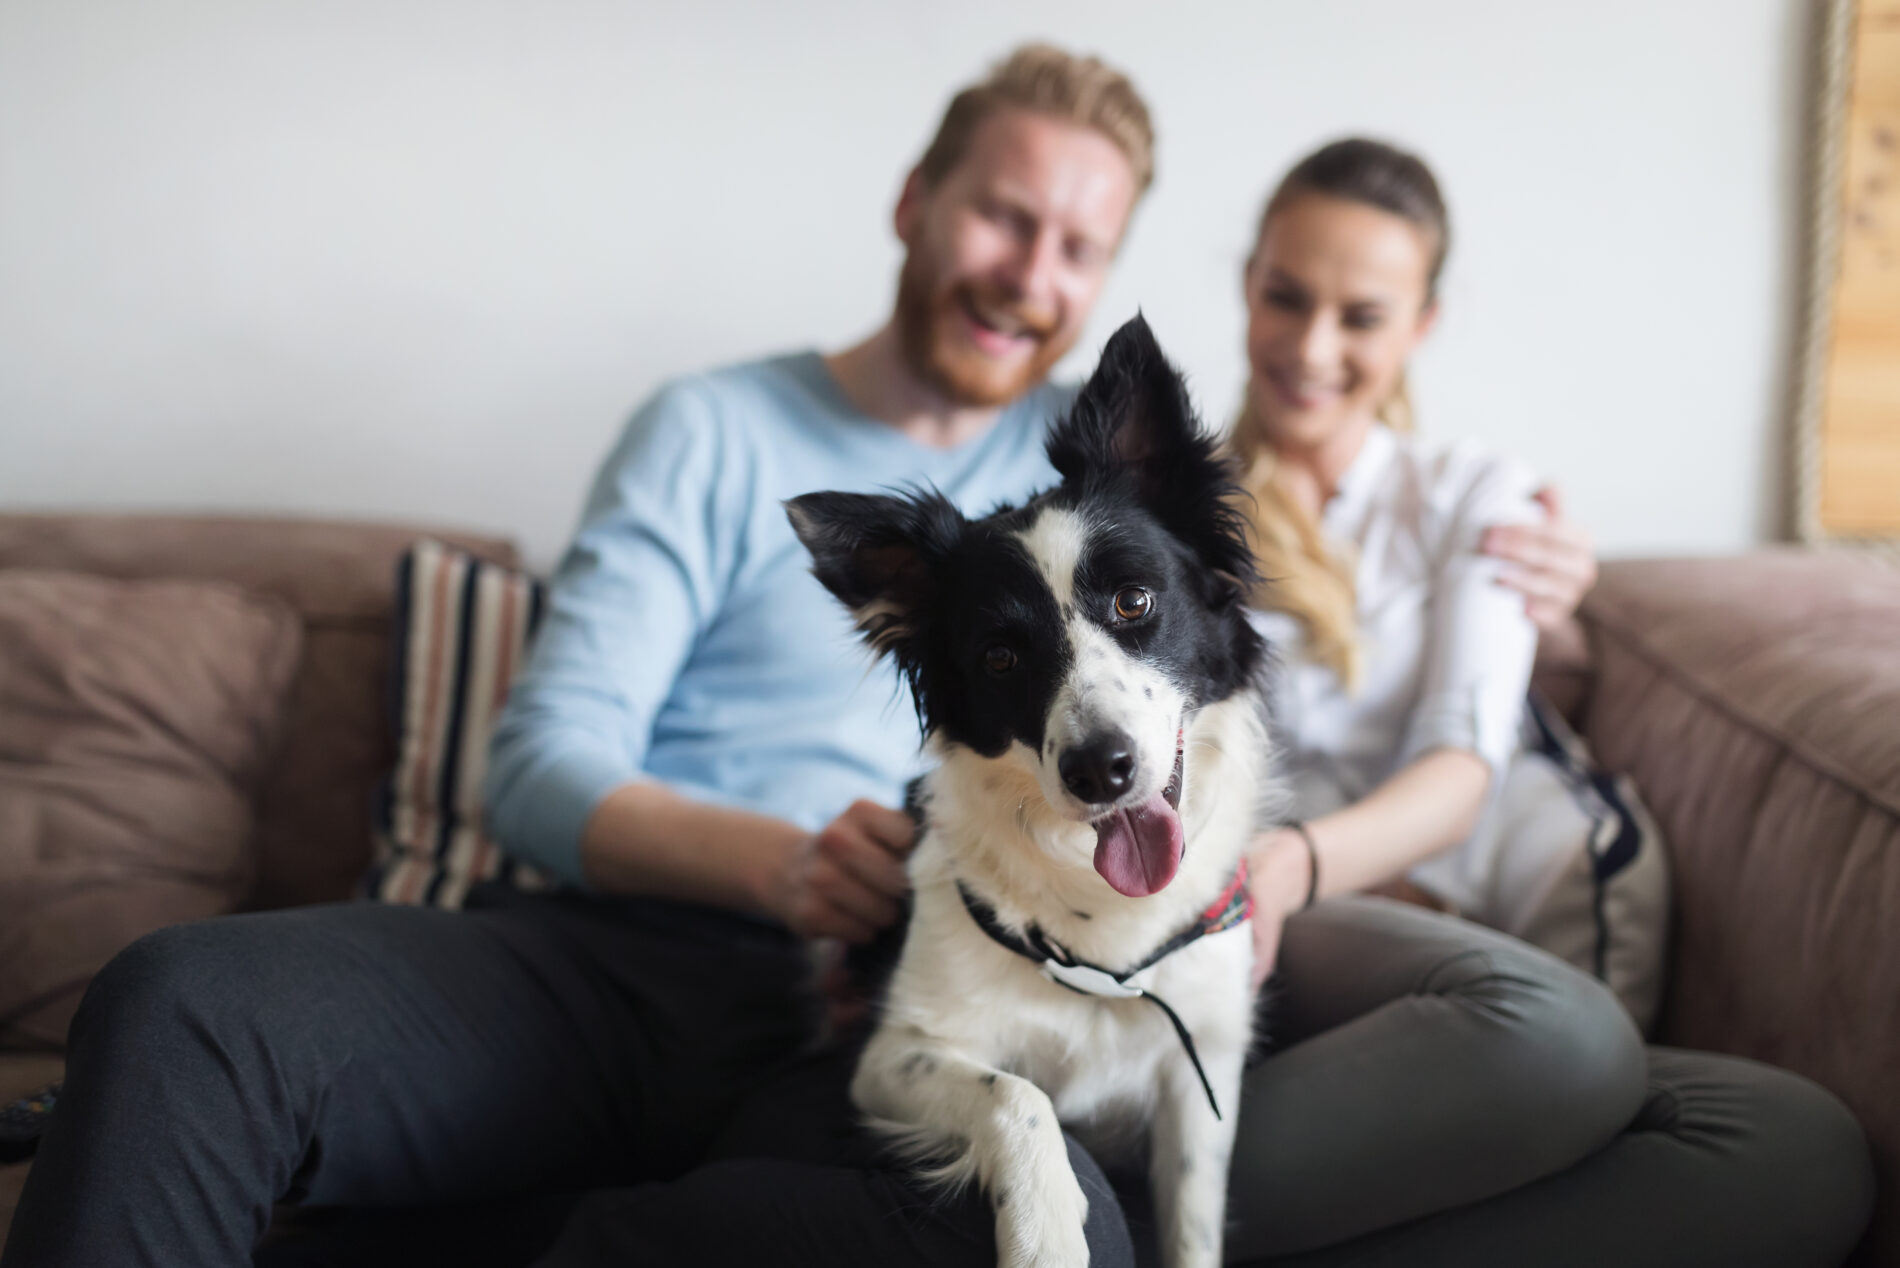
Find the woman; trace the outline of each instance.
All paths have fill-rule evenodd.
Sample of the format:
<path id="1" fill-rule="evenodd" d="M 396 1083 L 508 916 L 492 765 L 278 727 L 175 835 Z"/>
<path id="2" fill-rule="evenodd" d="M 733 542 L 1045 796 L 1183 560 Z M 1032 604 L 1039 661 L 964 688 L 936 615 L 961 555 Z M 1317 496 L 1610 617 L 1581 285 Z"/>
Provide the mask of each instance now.
<path id="1" fill-rule="evenodd" d="M 1363 897 L 1311 904 L 1394 882 L 1423 866 L 1450 888 L 1475 865 L 1468 842 L 1511 751 L 1536 639 L 1522 596 L 1507 591 L 1481 545 L 1487 526 L 1538 519 L 1534 482 L 1517 464 L 1474 448 L 1430 445 L 1405 434 L 1404 364 L 1433 326 L 1450 227 L 1434 178 L 1418 159 L 1371 141 L 1329 144 L 1293 168 L 1269 201 L 1245 273 L 1250 381 L 1232 444 L 1247 469 L 1264 586 L 1258 620 L 1286 663 L 1274 696 L 1298 823 L 1257 840 L 1252 877 L 1260 974 L 1276 964 L 1283 984 L 1271 1028 L 1277 1053 L 1249 1073 L 1234 1163 L 1230 1262 L 1462 1264 L 1836 1264 L 1858 1236 L 1872 1201 L 1865 1141 L 1839 1102 L 1805 1080 L 1748 1061 L 1645 1047 L 1621 1007 L 1599 984 L 1516 940 L 1417 908 Z"/>

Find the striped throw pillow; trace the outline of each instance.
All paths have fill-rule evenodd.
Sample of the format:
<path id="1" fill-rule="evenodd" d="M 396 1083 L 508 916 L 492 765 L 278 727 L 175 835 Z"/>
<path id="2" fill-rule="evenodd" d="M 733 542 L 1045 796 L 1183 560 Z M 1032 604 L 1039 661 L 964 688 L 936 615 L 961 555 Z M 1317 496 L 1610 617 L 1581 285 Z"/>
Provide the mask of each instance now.
<path id="1" fill-rule="evenodd" d="M 459 908 L 472 884 L 493 879 L 532 890 L 551 887 L 551 878 L 504 856 L 482 826 L 482 789 L 491 732 L 542 612 L 544 585 L 526 573 L 482 561 L 458 549 L 424 538 L 405 554 L 398 565 L 392 705 L 398 740 L 396 764 L 380 791 L 376 808 L 374 862 L 364 884 L 368 896 L 395 903 Z"/>

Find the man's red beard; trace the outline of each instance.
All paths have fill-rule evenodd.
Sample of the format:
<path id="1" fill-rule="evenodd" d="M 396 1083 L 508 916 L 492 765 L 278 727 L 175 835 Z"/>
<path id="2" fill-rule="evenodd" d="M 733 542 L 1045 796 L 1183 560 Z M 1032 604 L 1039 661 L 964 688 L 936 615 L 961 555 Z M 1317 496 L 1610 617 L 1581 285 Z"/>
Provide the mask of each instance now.
<path id="1" fill-rule="evenodd" d="M 1040 383 L 1074 342 L 1074 334 L 1058 338 L 1055 318 L 1029 312 L 968 282 L 947 287 L 939 285 L 917 251 L 909 252 L 900 275 L 896 314 L 900 343 L 907 366 L 929 387 L 959 407 L 1003 407 Z M 968 320 L 967 304 L 973 299 L 980 311 L 1008 312 L 1037 343 L 1029 358 L 1000 364 L 953 331 Z"/>

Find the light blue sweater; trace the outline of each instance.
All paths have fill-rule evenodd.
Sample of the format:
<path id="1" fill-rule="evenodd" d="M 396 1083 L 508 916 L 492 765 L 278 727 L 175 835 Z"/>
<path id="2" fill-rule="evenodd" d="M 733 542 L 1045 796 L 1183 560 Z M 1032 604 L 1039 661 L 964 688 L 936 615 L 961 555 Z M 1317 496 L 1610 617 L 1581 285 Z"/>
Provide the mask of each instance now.
<path id="1" fill-rule="evenodd" d="M 897 805 L 904 784 L 920 770 L 920 737 L 911 703 L 889 663 L 872 664 L 841 605 L 809 574 L 809 557 L 790 529 L 781 502 L 818 489 L 873 492 L 928 482 L 974 516 L 1055 481 L 1041 448 L 1048 423 L 1072 400 L 1072 391 L 1045 385 L 1009 407 L 991 431 L 950 451 L 926 447 L 855 411 L 814 352 L 690 376 L 666 385 L 637 412 L 596 478 L 574 541 L 559 566 L 531 656 L 512 689 L 492 745 L 485 793 L 489 827 L 509 854 L 579 885 L 582 826 L 602 799 L 621 783 L 651 778 L 697 800 L 760 811 L 816 830 L 861 796 Z"/>

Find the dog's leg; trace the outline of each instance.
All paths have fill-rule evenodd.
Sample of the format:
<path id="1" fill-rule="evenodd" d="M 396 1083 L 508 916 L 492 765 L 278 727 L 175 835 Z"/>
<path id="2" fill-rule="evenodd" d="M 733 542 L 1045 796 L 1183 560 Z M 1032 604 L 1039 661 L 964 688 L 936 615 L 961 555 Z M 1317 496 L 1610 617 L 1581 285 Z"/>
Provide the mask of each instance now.
<path id="1" fill-rule="evenodd" d="M 1000 1264 L 1004 1268 L 1083 1268 L 1089 1256 L 1083 1227 L 1089 1205 L 1071 1167 L 1051 1099 L 1030 1081 L 990 1067 L 911 1027 L 882 1028 L 863 1054 L 852 1085 L 852 1100 L 913 1152 L 925 1157 L 961 1156 L 939 1174 L 949 1177 L 973 1175 L 992 1198 Z"/>
<path id="2" fill-rule="evenodd" d="M 1151 1135 L 1150 1173 L 1161 1252 L 1166 1268 L 1216 1268 L 1221 1263 L 1225 1203 L 1244 1053 L 1220 1051 L 1202 1052 L 1204 1067 L 1224 1115 L 1217 1120 L 1185 1055 L 1165 1065 Z"/>

